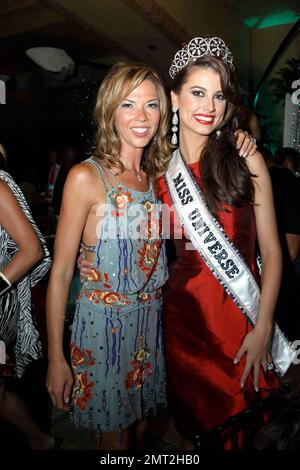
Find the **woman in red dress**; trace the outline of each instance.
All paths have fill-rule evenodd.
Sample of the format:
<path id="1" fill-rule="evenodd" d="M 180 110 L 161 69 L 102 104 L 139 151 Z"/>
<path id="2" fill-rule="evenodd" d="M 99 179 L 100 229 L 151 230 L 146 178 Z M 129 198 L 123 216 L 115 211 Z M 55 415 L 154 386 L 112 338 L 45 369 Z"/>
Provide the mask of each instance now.
<path id="1" fill-rule="evenodd" d="M 258 241 L 263 264 L 261 287 L 261 298 L 256 325 L 253 329 L 246 318 L 187 238 L 177 215 L 171 216 L 171 232 L 175 239 L 177 259 L 173 264 L 165 293 L 164 327 L 169 395 L 177 426 L 184 435 L 189 436 L 196 431 L 206 431 L 220 424 L 269 392 L 276 382 L 274 373 L 266 373 L 270 340 L 273 324 L 273 316 L 281 275 L 281 254 L 278 240 L 270 179 L 262 157 L 258 151 L 249 159 L 241 159 L 235 147 L 233 137 L 237 98 L 231 66 L 226 50 L 223 58 L 213 57 L 213 53 L 198 50 L 198 55 L 185 59 L 186 63 L 174 60 L 169 74 L 174 78 L 171 96 L 174 114 L 179 113 L 179 151 L 184 164 L 203 193 L 206 205 L 237 249 L 258 283 L 259 277 L 255 260 L 255 248 Z M 175 206 L 164 176 L 158 182 L 158 197 L 171 208 Z M 189 197 L 187 188 L 180 193 L 182 207 L 186 204 Z M 177 128 L 176 115 L 173 119 L 173 133 Z M 188 54 L 187 46 L 182 50 Z"/>

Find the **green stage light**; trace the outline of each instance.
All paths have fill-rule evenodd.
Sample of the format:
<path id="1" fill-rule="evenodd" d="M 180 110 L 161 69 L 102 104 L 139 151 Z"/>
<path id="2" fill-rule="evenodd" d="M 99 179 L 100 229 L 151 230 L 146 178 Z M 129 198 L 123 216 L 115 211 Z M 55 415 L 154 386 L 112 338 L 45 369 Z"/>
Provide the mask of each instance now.
<path id="1" fill-rule="evenodd" d="M 270 14 L 264 17 L 258 17 L 258 16 L 247 18 L 243 21 L 247 26 L 251 28 L 262 29 L 274 26 L 277 26 L 287 24 L 294 23 L 300 18 L 299 14 L 292 10 L 286 10 L 279 13 Z"/>

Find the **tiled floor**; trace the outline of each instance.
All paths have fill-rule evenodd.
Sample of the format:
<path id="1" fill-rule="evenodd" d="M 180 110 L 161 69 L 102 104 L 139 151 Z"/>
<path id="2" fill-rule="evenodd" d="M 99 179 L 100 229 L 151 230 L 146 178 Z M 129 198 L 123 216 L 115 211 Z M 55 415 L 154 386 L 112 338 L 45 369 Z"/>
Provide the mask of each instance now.
<path id="1" fill-rule="evenodd" d="M 144 443 L 145 449 L 158 450 L 175 450 L 181 448 L 182 438 L 180 434 L 176 430 L 172 419 L 169 414 L 168 410 L 161 410 L 157 415 L 149 420 L 149 427 L 145 434 Z M 60 413 L 53 411 L 51 430 L 52 434 L 65 438 L 62 447 L 63 450 L 91 450 L 95 448 L 90 431 L 84 427 L 75 428 L 71 422 L 68 413 Z"/>

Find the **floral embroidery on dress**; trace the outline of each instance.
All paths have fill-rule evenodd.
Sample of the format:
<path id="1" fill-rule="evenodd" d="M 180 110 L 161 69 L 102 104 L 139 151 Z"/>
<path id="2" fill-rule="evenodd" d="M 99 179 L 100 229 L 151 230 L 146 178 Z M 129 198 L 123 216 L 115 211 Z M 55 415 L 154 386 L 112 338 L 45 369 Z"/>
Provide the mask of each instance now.
<path id="1" fill-rule="evenodd" d="M 91 350 L 82 350 L 77 346 L 73 343 L 71 343 L 71 350 L 72 366 L 77 367 L 75 368 L 82 366 L 87 366 L 87 367 L 95 365 L 95 360 L 92 356 L 92 354 Z"/>
<path id="2" fill-rule="evenodd" d="M 139 302 L 145 302 L 149 300 L 150 298 L 150 294 L 145 292 L 142 292 L 138 294 L 138 298 L 137 296 Z"/>
<path id="3" fill-rule="evenodd" d="M 100 281 L 105 288 L 111 288 L 110 282 L 108 274 L 100 271 L 98 271 L 94 268 L 92 268 L 87 279 L 87 280 L 91 282 L 95 282 Z"/>
<path id="4" fill-rule="evenodd" d="M 161 289 L 157 289 L 153 295 L 153 293 L 141 292 L 137 295 L 137 298 L 138 302 L 142 303 L 150 301 L 158 300 L 162 298 L 162 294 Z"/>
<path id="5" fill-rule="evenodd" d="M 144 200 L 142 204 L 144 209 L 146 210 L 146 216 L 140 225 L 140 230 L 142 238 L 147 240 L 160 239 L 161 237 L 161 221 L 160 217 L 157 217 L 157 211 L 154 212 L 153 210 L 157 206 L 148 200 Z"/>
<path id="6" fill-rule="evenodd" d="M 129 203 L 134 201 L 130 192 L 128 191 L 124 191 L 122 187 L 118 187 L 117 189 L 116 187 L 116 191 L 111 197 L 112 201 L 116 207 L 118 211 L 112 211 L 112 215 L 117 217 L 125 215 L 124 214 L 124 212 L 120 212 L 120 210 L 125 209 Z"/>
<path id="7" fill-rule="evenodd" d="M 74 375 L 74 384 L 73 393 L 74 403 L 84 412 L 87 402 L 93 398 L 92 388 L 96 382 L 88 382 L 88 373 L 86 369 L 87 368 L 95 365 L 95 360 L 90 349 L 82 350 L 77 346 L 73 343 L 71 343 L 71 357 L 72 367 Z"/>
<path id="8" fill-rule="evenodd" d="M 142 202 L 143 205 L 148 213 L 151 213 L 153 208 L 153 204 L 150 200 L 146 200 Z"/>
<path id="9" fill-rule="evenodd" d="M 103 291 L 96 289 L 91 292 L 87 291 L 83 291 L 84 295 L 92 302 L 96 304 L 102 303 L 109 306 L 111 305 L 115 305 L 119 306 L 128 305 L 130 304 L 128 297 L 117 292 L 105 291 Z"/>
<path id="10" fill-rule="evenodd" d="M 160 224 L 159 220 L 153 219 L 151 217 L 146 220 L 141 221 L 140 228 L 141 237 L 144 239 L 151 240 L 156 240 L 160 238 Z"/>
<path id="11" fill-rule="evenodd" d="M 160 251 L 161 241 L 159 240 L 155 241 L 151 241 L 145 240 L 142 249 L 137 251 L 139 252 L 140 258 L 138 266 L 144 271 L 146 272 L 147 277 L 149 277 L 153 270 L 157 261 L 158 256 Z"/>
<path id="12" fill-rule="evenodd" d="M 75 379 L 73 392 L 74 402 L 83 412 L 86 407 L 87 402 L 91 400 L 93 397 L 92 389 L 95 383 L 93 382 L 88 383 L 88 375 L 86 371 L 79 371 L 74 374 L 74 379 Z"/>
<path id="13" fill-rule="evenodd" d="M 126 389 L 133 388 L 131 387 L 139 388 L 141 387 L 145 379 L 153 374 L 153 370 L 151 367 L 151 362 L 146 360 L 151 356 L 151 351 L 142 344 L 139 350 L 134 353 L 133 358 L 131 362 L 132 370 L 126 375 L 125 383 Z"/>

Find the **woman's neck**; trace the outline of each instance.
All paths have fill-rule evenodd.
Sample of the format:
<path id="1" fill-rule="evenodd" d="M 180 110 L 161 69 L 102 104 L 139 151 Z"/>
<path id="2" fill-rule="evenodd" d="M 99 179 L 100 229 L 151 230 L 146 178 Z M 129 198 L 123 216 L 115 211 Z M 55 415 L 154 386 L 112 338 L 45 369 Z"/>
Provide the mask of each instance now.
<path id="1" fill-rule="evenodd" d="M 200 161 L 202 151 L 207 143 L 208 136 L 198 136 L 200 135 L 192 136 L 190 135 L 188 136 L 180 134 L 180 144 L 179 148 L 182 156 L 187 163 L 194 163 Z"/>
<path id="2" fill-rule="evenodd" d="M 137 172 L 139 172 L 141 168 L 141 163 L 143 152 L 141 149 L 137 149 L 137 151 L 131 152 L 121 152 L 120 160 L 123 164 L 125 168 L 133 170 Z"/>

